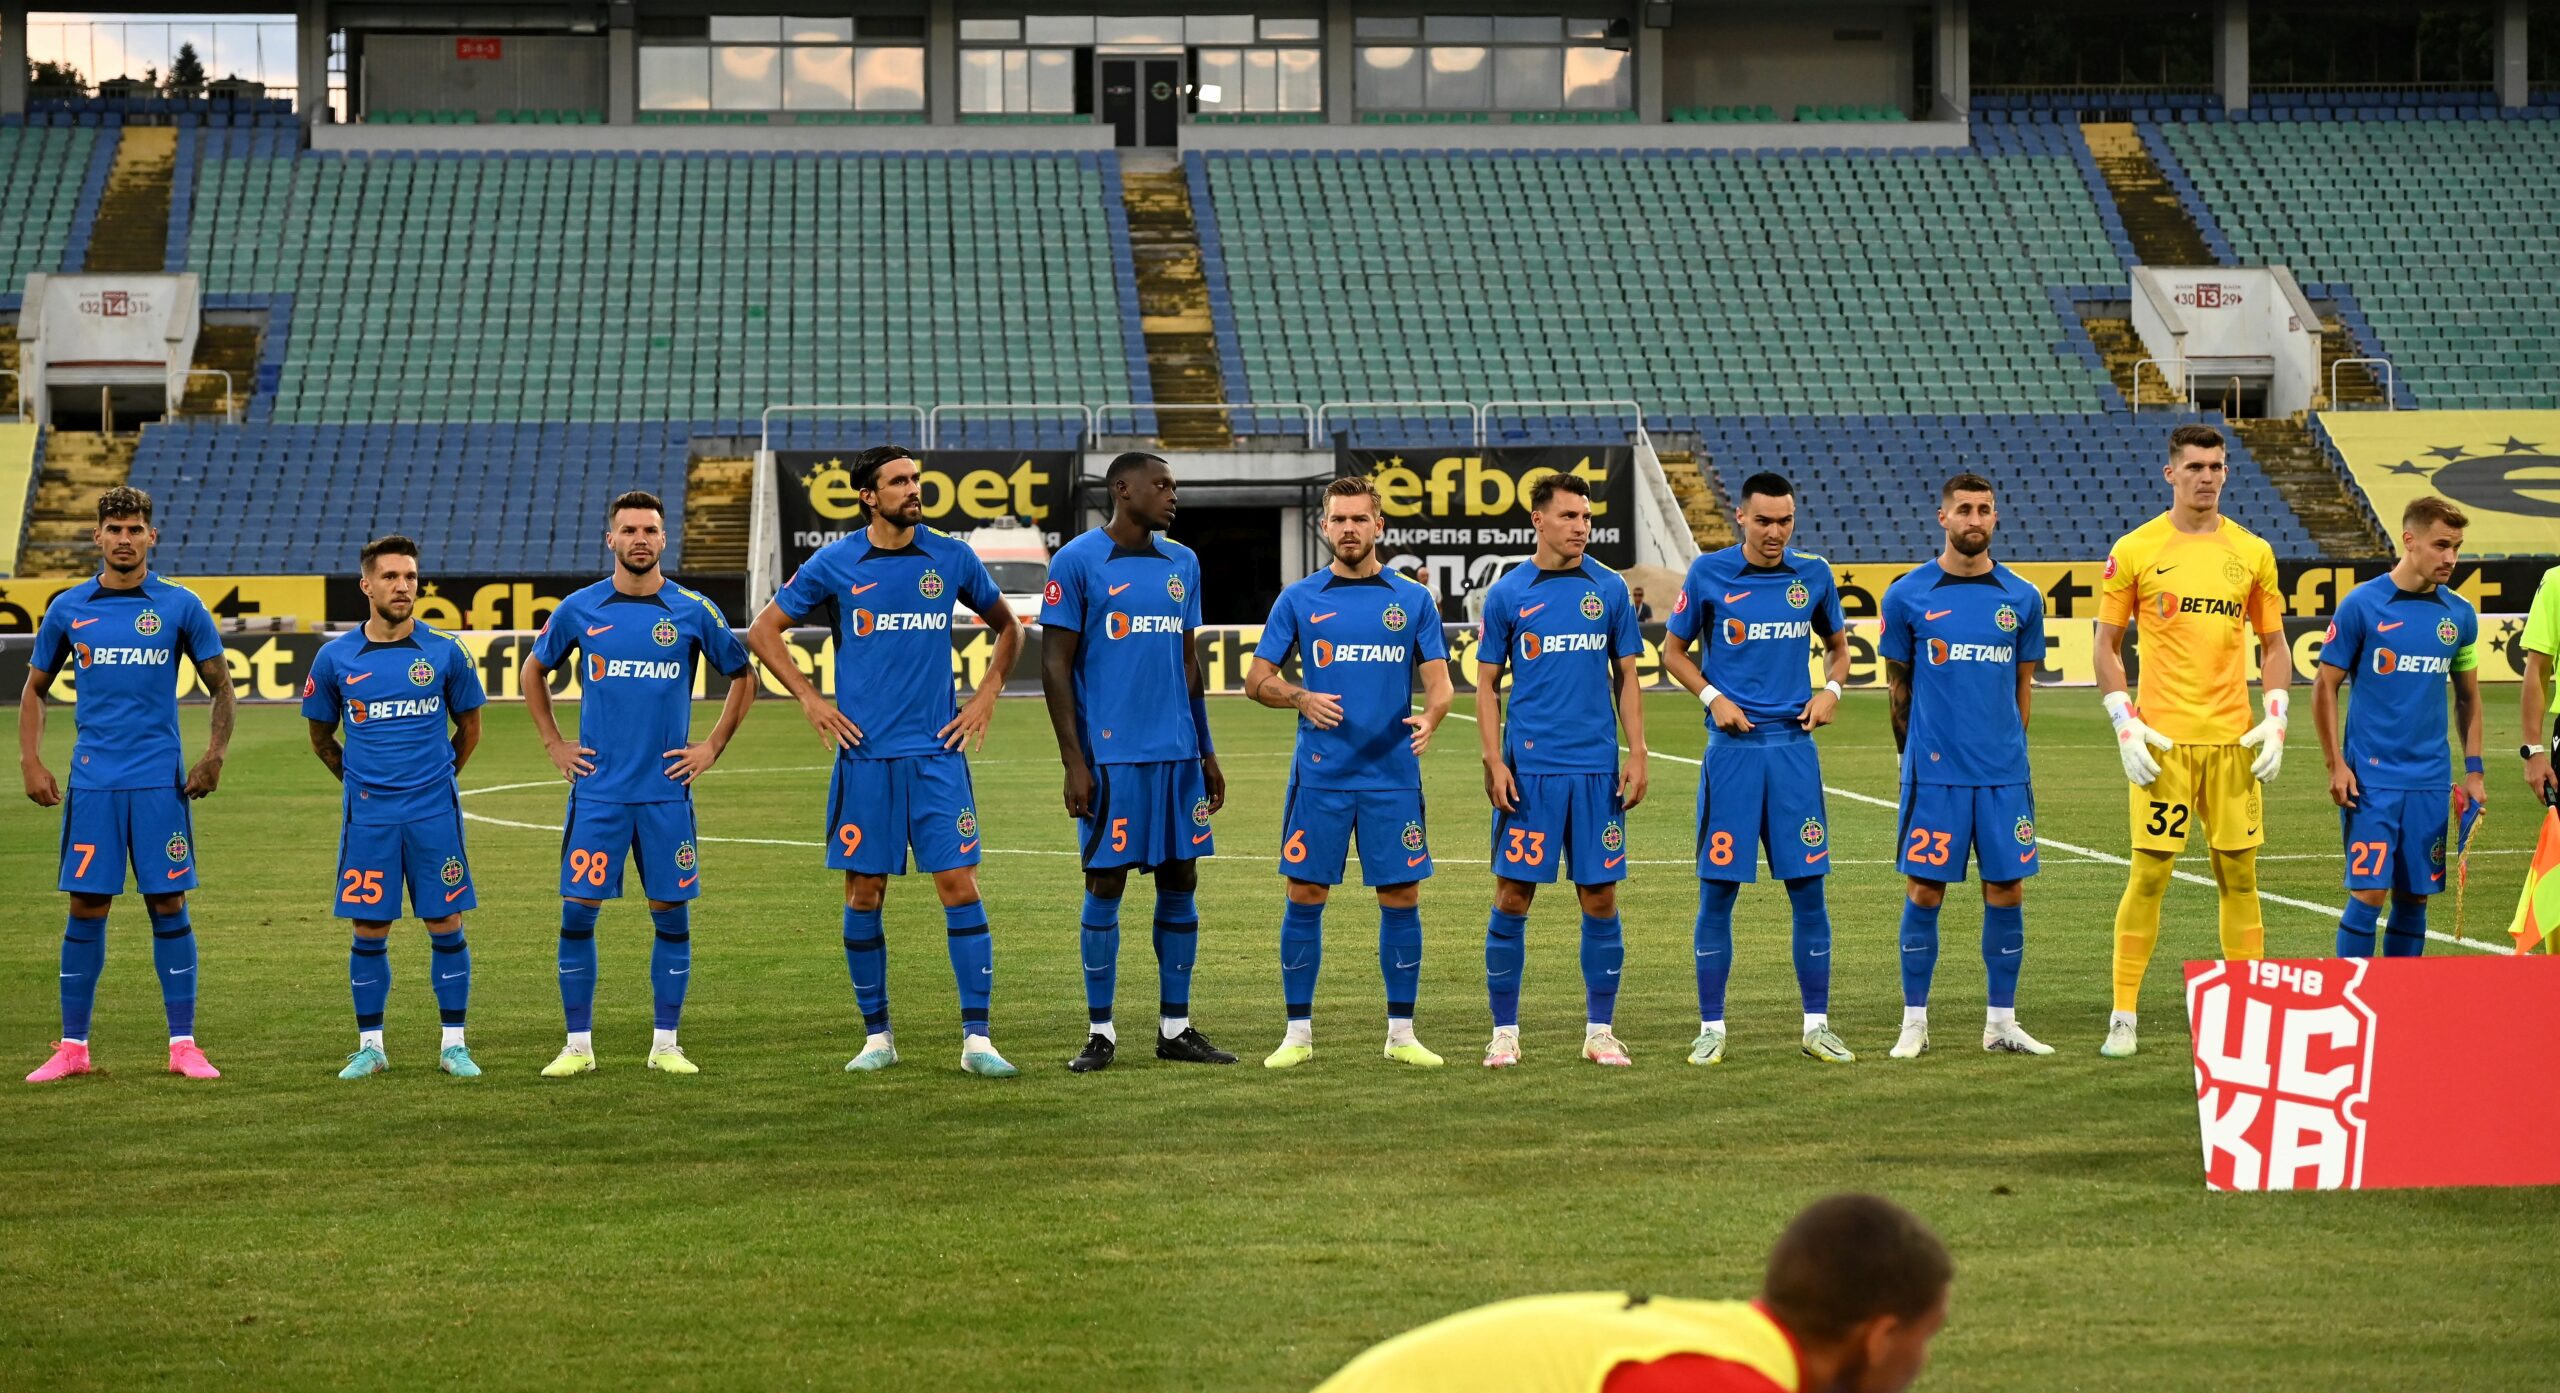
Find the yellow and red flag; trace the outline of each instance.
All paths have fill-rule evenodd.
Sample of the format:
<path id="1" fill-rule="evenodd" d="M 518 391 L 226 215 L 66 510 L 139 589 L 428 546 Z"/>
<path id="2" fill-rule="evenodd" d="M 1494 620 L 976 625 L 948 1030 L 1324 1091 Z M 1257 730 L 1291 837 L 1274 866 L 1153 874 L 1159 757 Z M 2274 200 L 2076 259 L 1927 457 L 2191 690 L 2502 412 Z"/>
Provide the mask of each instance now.
<path id="1" fill-rule="evenodd" d="M 2560 807 L 2547 810 L 2510 929 L 2519 951 L 2533 951 L 2539 944 L 2546 953 L 2560 946 Z"/>

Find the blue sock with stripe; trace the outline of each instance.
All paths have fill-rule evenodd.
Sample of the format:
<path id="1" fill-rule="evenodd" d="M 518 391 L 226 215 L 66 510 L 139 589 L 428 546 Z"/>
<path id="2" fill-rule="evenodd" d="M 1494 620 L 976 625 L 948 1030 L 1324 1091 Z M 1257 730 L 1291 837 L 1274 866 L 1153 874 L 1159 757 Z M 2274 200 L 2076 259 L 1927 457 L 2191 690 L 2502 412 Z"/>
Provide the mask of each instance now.
<path id="1" fill-rule="evenodd" d="M 1485 944 L 1485 959 L 1488 994 L 1494 1025 L 1498 1028 L 1516 1028 L 1525 954 L 1525 915 L 1506 913 L 1494 908 L 1490 913 Z"/>
<path id="2" fill-rule="evenodd" d="M 1812 1015 L 1827 1013 L 1831 962 L 1832 932 L 1824 900 L 1823 876 L 1808 876 L 1786 881 L 1791 907 L 1793 956 L 1803 1012 Z"/>
<path id="3" fill-rule="evenodd" d="M 848 907 L 843 912 L 843 941 L 850 977 L 867 1034 L 885 1034 L 890 1030 L 885 973 L 886 958 L 881 909 L 859 910 Z"/>
<path id="4" fill-rule="evenodd" d="M 466 1024 L 472 962 L 463 925 L 458 925 L 450 933 L 431 933 L 431 970 L 434 976 L 431 989 L 438 1004 L 441 1025 L 458 1029 Z"/>
<path id="5" fill-rule="evenodd" d="M 691 953 L 688 904 L 679 903 L 669 910 L 650 910 L 654 933 L 651 967 L 654 1029 L 677 1030 L 690 979 Z"/>
<path id="6" fill-rule="evenodd" d="M 1924 906 L 1905 898 L 1899 930 L 1900 969 L 1905 1007 L 1927 1007 L 1940 945 L 1939 928 L 1940 907 Z M 1986 952 L 1988 940 L 1988 921 L 1986 917 Z"/>
<path id="7" fill-rule="evenodd" d="M 1381 906 L 1379 956 L 1387 994 L 1387 1017 L 1392 1021 L 1409 1021 L 1414 1013 L 1422 951 L 1423 932 L 1418 906 L 1408 907 Z"/>
<path id="8" fill-rule="evenodd" d="M 1116 987 L 1116 964 L 1120 949 L 1119 898 L 1100 898 L 1089 891 L 1085 895 L 1081 915 L 1081 951 L 1090 1023 L 1098 1027 L 1112 1024 Z"/>
<path id="9" fill-rule="evenodd" d="M 1614 914 L 1603 917 L 1585 913 L 1581 920 L 1580 963 L 1586 984 L 1587 1022 L 1604 1026 L 1612 1024 L 1625 954 L 1621 920 Z"/>
<path id="10" fill-rule="evenodd" d="M 2390 917 L 2381 937 L 2382 955 L 2386 957 L 2418 957 L 2423 955 L 2426 941 L 2428 903 L 2425 897 L 2395 895 L 2392 900 Z"/>
<path id="11" fill-rule="evenodd" d="M 598 962 L 594 935 L 601 908 L 564 900 L 557 958 L 560 991 L 567 1031 L 573 1035 L 591 1032 Z"/>
<path id="12" fill-rule="evenodd" d="M 193 1035 L 197 984 L 198 955 L 188 910 L 182 905 L 175 915 L 150 914 L 155 968 L 160 981 L 169 1034 L 173 1040 Z"/>
<path id="13" fill-rule="evenodd" d="M 103 969 L 107 920 L 103 917 L 91 919 L 68 916 L 60 957 L 59 992 L 63 1040 L 85 1042 L 89 1035 L 97 983 Z"/>
<path id="14" fill-rule="evenodd" d="M 2014 1009 L 2017 987 L 2022 967 L 2024 935 L 2023 906 L 2000 906 L 1986 903 L 1982 931 L 1982 949 L 1988 989 L 1987 1006 L 1997 1009 Z"/>
<path id="15" fill-rule="evenodd" d="M 1292 1022 L 1312 1020 L 1312 1000 L 1320 969 L 1322 950 L 1322 922 L 1325 910 L 1324 903 L 1304 904 L 1293 900 L 1285 902 L 1280 931 L 1280 951 L 1286 1019 Z"/>
<path id="16" fill-rule="evenodd" d="M 2375 955 L 2377 926 L 2381 916 L 2381 908 L 2351 896 L 2341 915 L 2336 936 L 2335 955 L 2342 958 L 2369 958 Z"/>
<path id="17" fill-rule="evenodd" d="M 350 982 L 357 1027 L 361 1032 L 382 1030 L 392 973 L 385 938 L 370 938 L 358 933 L 352 937 L 350 964 Z"/>
<path id="18" fill-rule="evenodd" d="M 992 982 L 992 949 L 988 915 L 981 900 L 944 908 L 948 953 L 957 986 L 964 1039 L 969 1036 L 988 1036 Z"/>
<path id="19" fill-rule="evenodd" d="M 1160 989 L 1160 1016 L 1166 1021 L 1188 1021 L 1191 982 L 1196 956 L 1198 923 L 1194 891 L 1171 891 L 1158 886 L 1154 927 L 1154 945 L 1158 960 Z"/>
<path id="20" fill-rule="evenodd" d="M 1727 989 L 1732 968 L 1733 948 L 1733 914 L 1739 890 L 1738 883 L 1700 878 L 1699 883 L 1699 905 L 1693 933 L 1696 981 L 1701 1023 L 1721 1022 L 1725 1017 Z"/>

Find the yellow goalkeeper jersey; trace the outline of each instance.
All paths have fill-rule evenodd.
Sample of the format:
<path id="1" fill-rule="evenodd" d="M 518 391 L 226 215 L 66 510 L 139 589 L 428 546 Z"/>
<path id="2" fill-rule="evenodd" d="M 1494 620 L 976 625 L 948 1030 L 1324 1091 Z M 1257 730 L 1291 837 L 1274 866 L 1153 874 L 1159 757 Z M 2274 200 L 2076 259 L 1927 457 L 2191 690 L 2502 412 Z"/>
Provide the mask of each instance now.
<path id="1" fill-rule="evenodd" d="M 1722 1393 L 1795 1393 L 1801 1383 L 1793 1339 L 1754 1303 L 1633 1296 L 1623 1293 L 1572 1293 L 1519 1298 L 1465 1311 L 1399 1335 L 1359 1356 L 1317 1389 L 1317 1393 L 1607 1393 L 1620 1366 L 1681 1359 L 1682 1386 Z"/>
<path id="2" fill-rule="evenodd" d="M 2099 622 L 2138 629 L 2139 682 L 2136 698 L 2144 722 L 2179 744 L 2231 745 L 2255 723 L 2247 689 L 2258 635 L 2282 629 L 2284 607 L 2273 550 L 2264 540 L 2227 518 L 2211 534 L 2180 533 L 2165 513 L 2120 538 L 2110 552 L 2101 586 Z"/>

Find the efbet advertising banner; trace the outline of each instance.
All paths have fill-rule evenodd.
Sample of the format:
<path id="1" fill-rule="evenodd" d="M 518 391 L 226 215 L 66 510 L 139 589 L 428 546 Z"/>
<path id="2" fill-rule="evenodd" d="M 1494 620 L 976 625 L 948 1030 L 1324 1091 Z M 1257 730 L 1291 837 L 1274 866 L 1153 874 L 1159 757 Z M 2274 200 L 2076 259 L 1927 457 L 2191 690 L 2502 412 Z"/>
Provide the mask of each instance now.
<path id="1" fill-rule="evenodd" d="M 925 524 L 947 532 L 960 532 L 1005 518 L 1019 518 L 1040 529 L 1051 552 L 1076 529 L 1074 498 L 1082 457 L 1072 452 L 927 451 L 920 457 Z M 865 523 L 850 471 L 855 452 L 791 450 L 774 452 L 775 484 L 782 530 L 782 574 L 789 575 L 821 547 L 861 529 Z"/>
<path id="2" fill-rule="evenodd" d="M 2189 962 L 2185 970 L 2203 1167 L 2208 1188 L 2221 1191 L 2560 1184 L 2560 1073 L 2548 1065 L 2560 1056 L 2560 959 L 2461 957 Z M 2504 1051 L 2528 1067 L 2486 1067 L 2474 1045 L 2483 1021 L 2498 1022 Z"/>
<path id="3" fill-rule="evenodd" d="M 1338 450 L 1338 474 L 1371 476 L 1379 489 L 1386 518 L 1384 564 L 1413 576 L 1434 591 L 1445 617 L 1458 617 L 1463 596 L 1492 582 L 1506 559 L 1528 556 L 1535 548 L 1529 499 L 1538 478 L 1557 471 L 1575 472 L 1589 484 L 1592 521 L 1589 555 L 1620 571 L 1635 563 L 1631 446 L 1527 447 L 1439 453 L 1432 448 Z"/>
<path id="4" fill-rule="evenodd" d="M 2364 491 L 2387 533 L 2397 538 L 2399 517 L 2409 500 L 2428 493 L 2450 499 L 2470 516 L 2464 549 L 2475 553 L 2550 556 L 2560 553 L 2560 411 L 2319 412 L 2318 422 Z"/>

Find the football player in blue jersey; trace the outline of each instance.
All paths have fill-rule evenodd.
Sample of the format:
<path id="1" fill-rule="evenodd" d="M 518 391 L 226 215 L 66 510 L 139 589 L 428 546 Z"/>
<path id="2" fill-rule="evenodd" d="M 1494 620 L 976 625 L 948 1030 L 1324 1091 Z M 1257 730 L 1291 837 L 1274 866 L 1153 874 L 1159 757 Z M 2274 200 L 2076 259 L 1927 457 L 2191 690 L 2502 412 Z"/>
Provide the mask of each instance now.
<path id="1" fill-rule="evenodd" d="M 65 793 L 42 759 L 45 700 L 58 676 L 71 669 L 76 734 L 60 841 L 58 886 L 71 899 L 60 956 L 61 1037 L 47 1061 L 26 1077 L 31 1083 L 91 1072 L 89 1032 L 109 915 L 129 865 L 149 918 L 169 1035 L 168 1069 L 191 1079 L 220 1078 L 193 1038 L 198 956 L 185 894 L 199 883 L 189 801 L 209 796 L 218 786 L 234 724 L 235 698 L 224 650 L 212 617 L 198 597 L 148 571 L 149 552 L 157 541 L 152 498 L 138 489 L 118 486 L 99 497 L 93 537 L 102 554 L 101 574 L 57 594 L 39 624 L 18 715 L 22 781 L 27 797 L 43 808 L 65 803 Z M 209 742 L 192 769 L 186 765 L 178 729 L 179 664 L 192 663 L 212 702 Z"/>
<path id="2" fill-rule="evenodd" d="M 2340 810 L 2349 897 L 2335 937 L 2339 957 L 2373 957 L 2385 899 L 2391 913 L 2379 936 L 2383 957 L 2415 957 L 2424 953 L 2428 899 L 2444 889 L 2449 837 L 2457 817 L 2485 805 L 2484 726 L 2478 676 L 2479 618 L 2472 604 L 2450 586 L 2469 518 L 2443 498 L 2430 495 L 2412 499 L 2402 513 L 2401 556 L 2390 571 L 2358 586 L 2341 601 L 2327 632 L 2315 680 L 2314 718 L 2328 770 L 2330 796 Z M 2442 711 L 2448 684 L 2465 764 L 2459 784 L 2452 779 Z M 2341 743 L 2337 710 L 2341 687 L 2352 688 Z"/>
<path id="3" fill-rule="evenodd" d="M 1176 476 L 1161 457 L 1133 451 L 1115 458 L 1104 477 L 1114 505 L 1110 522 L 1067 541 L 1053 558 L 1043 603 L 1042 685 L 1064 768 L 1064 808 L 1077 822 L 1086 887 L 1080 935 L 1090 1027 L 1088 1041 L 1067 1067 L 1081 1074 L 1105 1069 L 1117 1055 L 1114 1022 L 1120 903 L 1131 868 L 1153 874 L 1156 884 L 1153 938 L 1159 969 L 1158 1059 L 1232 1065 L 1236 1056 L 1213 1046 L 1189 1021 L 1190 982 L 1197 952 L 1196 859 L 1215 853 L 1210 819 L 1225 802 L 1225 782 L 1212 746 L 1194 634 L 1200 623 L 1200 567 L 1192 550 L 1158 534 L 1171 526 L 1177 507 Z"/>
<path id="4" fill-rule="evenodd" d="M 1845 1064 L 1856 1059 L 1827 1021 L 1832 935 L 1822 888 L 1831 863 L 1824 789 L 1813 734 L 1835 716 L 1850 656 L 1836 583 L 1825 558 L 1787 546 L 1798 518 L 1794 489 L 1783 476 L 1763 471 L 1747 478 L 1736 510 L 1742 541 L 1693 560 L 1666 624 L 1663 670 L 1703 703 L 1709 732 L 1698 787 L 1695 861 L 1701 899 L 1693 936 L 1701 1026 L 1688 1062 L 1708 1066 L 1722 1061 L 1726 1041 L 1725 1004 L 1732 959 L 1732 914 L 1740 886 L 1756 880 L 1755 854 L 1765 854 L 1772 876 L 1785 884 L 1791 903 L 1793 957 L 1803 1011 L 1801 1053 L 1820 1061 Z M 1826 683 L 1817 691 L 1809 678 L 1808 647 L 1819 636 L 1826 655 Z"/>
<path id="5" fill-rule="evenodd" d="M 354 921 L 349 973 L 359 1039 L 338 1077 L 355 1080 L 387 1069 L 382 1023 L 392 975 L 385 942 L 406 890 L 412 912 L 431 933 L 431 985 L 443 1025 L 438 1068 L 462 1078 L 481 1074 L 465 1044 L 465 1025 L 472 966 L 462 915 L 477 904 L 464 842 L 456 779 L 480 740 L 485 694 L 472 657 L 455 636 L 413 621 L 419 581 L 417 543 L 393 533 L 362 548 L 360 586 L 370 606 L 368 619 L 320 648 L 304 684 L 302 706 L 316 757 L 343 783 L 343 827 L 334 901 L 336 917 Z"/>
<path id="6" fill-rule="evenodd" d="M 857 455 L 849 479 L 867 515 L 865 529 L 826 545 L 803 565 L 757 616 L 748 644 L 798 701 L 806 718 L 836 751 L 825 832 L 828 864 L 844 872 L 843 946 L 867 1038 L 846 1070 L 870 1073 L 898 1062 L 888 1008 L 882 909 L 888 875 L 904 875 L 911 848 L 917 869 L 931 875 L 944 912 L 947 948 L 961 1006 L 961 1069 L 981 1077 L 1012 1077 L 1019 1072 L 992 1045 L 989 1018 L 993 971 L 989 922 L 976 878 L 982 836 L 966 754 L 979 749 L 1022 642 L 1022 632 L 991 576 L 965 541 L 923 526 L 922 466 L 905 447 L 884 444 Z M 979 615 L 994 637 L 994 652 L 974 694 L 964 706 L 955 703 L 951 624 L 956 602 Z M 797 667 L 785 636 L 789 627 L 827 614 L 835 632 L 835 699 L 829 702 Z"/>
<path id="7" fill-rule="evenodd" d="M 1638 664 L 1644 645 L 1623 578 L 1586 555 L 1592 518 L 1587 482 L 1576 473 L 1558 472 L 1539 476 L 1529 487 L 1536 552 L 1487 587 L 1476 650 L 1480 746 L 1492 819 L 1494 894 L 1486 938 L 1487 983 L 1494 1029 L 1484 1057 L 1485 1068 L 1508 1068 L 1521 1060 L 1518 1019 L 1526 921 L 1537 885 L 1569 875 L 1582 910 L 1580 958 L 1586 989 L 1585 1059 L 1620 1068 L 1631 1062 L 1612 1026 L 1625 950 L 1614 890 L 1627 873 L 1626 814 L 1642 801 L 1649 783 Z M 1629 746 L 1622 762 L 1615 735 L 1622 726 Z"/>
<path id="8" fill-rule="evenodd" d="M 682 1076 L 700 1072 L 677 1041 L 692 964 L 689 905 L 700 893 L 701 864 L 690 785 L 717 762 L 754 700 L 756 682 L 747 653 L 716 606 L 697 592 L 667 581 L 659 567 L 665 544 L 663 504 L 651 493 L 631 490 L 612 500 L 605 543 L 617 561 L 612 575 L 571 594 L 554 610 L 522 664 L 520 680 L 531 719 L 551 761 L 572 786 L 563 831 L 558 972 L 567 1030 L 567 1044 L 541 1074 L 555 1078 L 593 1071 L 592 1014 L 599 965 L 594 935 L 603 899 L 621 896 L 626 860 L 636 860 L 654 931 L 651 966 L 655 1031 L 646 1067 Z M 697 743 L 690 734 L 697 656 L 729 680 L 722 708 L 710 732 Z M 549 674 L 583 651 L 577 740 L 563 739 L 554 714 Z"/>
<path id="9" fill-rule="evenodd" d="M 1938 919 L 1948 882 L 1963 878 L 1969 856 L 1981 873 L 1984 913 L 1980 945 L 1989 984 L 1984 1050 L 2029 1055 L 2053 1053 L 2016 1023 L 2015 998 L 2023 956 L 2023 881 L 2039 869 L 2027 736 L 2034 678 L 2045 651 L 2042 595 L 1989 554 L 1998 519 L 1995 488 L 1979 474 L 1959 472 L 1944 483 L 1937 517 L 1947 539 L 1940 554 L 1894 581 L 1882 599 L 1880 652 L 1885 661 L 1894 737 L 1903 759 L 1898 861 L 1907 881 L 1899 944 L 1906 1014 L 1891 1058 L 1915 1058 L 1929 1048 L 1927 1002 L 1939 948 Z"/>
<path id="10" fill-rule="evenodd" d="M 1286 1026 L 1283 1041 L 1265 1067 L 1288 1068 L 1312 1058 L 1312 1002 L 1322 952 L 1322 920 L 1331 887 L 1340 884 L 1355 831 L 1364 881 L 1376 891 L 1380 907 L 1379 960 L 1387 992 L 1386 1058 L 1430 1068 L 1444 1061 L 1417 1040 L 1412 1026 L 1423 941 L 1418 905 L 1420 882 L 1432 874 L 1419 761 L 1453 701 L 1446 647 L 1430 590 L 1383 567 L 1378 551 L 1384 528 L 1383 501 L 1369 477 L 1336 478 L 1326 491 L 1321 529 L 1333 563 L 1285 590 L 1271 611 L 1245 679 L 1245 692 L 1264 705 L 1298 712 L 1295 751 L 1283 821 L 1279 873 L 1288 880 L 1280 940 Z M 1295 651 L 1304 685 L 1286 682 L 1279 668 Z M 1411 699 L 1418 677 L 1425 698 L 1418 714 Z"/>

